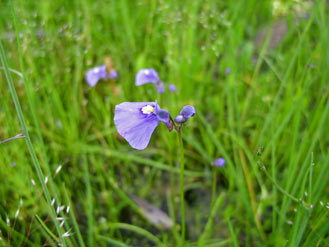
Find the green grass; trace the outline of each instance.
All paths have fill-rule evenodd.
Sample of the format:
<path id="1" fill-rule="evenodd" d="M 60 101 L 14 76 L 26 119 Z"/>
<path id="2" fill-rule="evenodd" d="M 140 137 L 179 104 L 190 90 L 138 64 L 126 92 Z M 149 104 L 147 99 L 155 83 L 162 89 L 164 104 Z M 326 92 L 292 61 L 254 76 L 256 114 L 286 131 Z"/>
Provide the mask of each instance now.
<path id="1" fill-rule="evenodd" d="M 329 246 L 329 203 L 329 149 L 329 69 L 329 7 L 325 0 L 284 3 L 278 10 L 274 10 L 272 1 L 245 0 L 239 1 L 176 1 L 172 0 L 48 1 L 5 0 L 0 2 L 0 31 L 1 53 L 0 76 L 0 142 L 24 132 L 25 137 L 0 144 L 0 246 L 58 246 L 59 242 L 66 246 L 177 246 L 181 243 L 181 213 L 179 187 L 179 148 L 176 133 L 169 133 L 161 123 L 152 137 L 148 148 L 143 151 L 135 151 L 117 133 L 113 120 L 115 105 L 127 101 L 159 101 L 161 108 L 168 109 L 174 118 L 185 104 L 195 105 L 197 113 L 182 131 L 185 150 L 185 166 L 184 173 L 186 236 L 185 246 Z M 136 71 L 147 67 L 156 68 L 165 84 L 174 83 L 178 89 L 177 95 L 167 91 L 160 97 L 152 85 L 134 87 Z M 91 89 L 85 81 L 85 70 L 104 63 L 105 56 L 111 57 L 120 77 L 114 82 L 100 82 Z M 135 195 L 167 213 L 176 224 L 170 230 L 153 225 L 130 195 Z M 287 31 L 279 45 L 273 49 L 270 31 L 263 42 L 257 44 L 254 39 L 262 28 L 268 30 L 280 20 L 286 20 Z M 227 166 L 219 168 L 211 167 L 211 161 L 224 156 Z M 57 217 L 65 218 L 64 224 L 55 219 L 55 212 L 65 204 L 64 208 Z M 61 172 L 55 174 L 58 165 L 62 165 Z M 310 14 L 307 19 L 301 17 L 304 12 Z M 230 68 L 231 74 L 225 75 L 225 68 Z M 71 236 L 62 238 L 67 231 Z M 37 183 L 33 187 L 31 178 Z"/>

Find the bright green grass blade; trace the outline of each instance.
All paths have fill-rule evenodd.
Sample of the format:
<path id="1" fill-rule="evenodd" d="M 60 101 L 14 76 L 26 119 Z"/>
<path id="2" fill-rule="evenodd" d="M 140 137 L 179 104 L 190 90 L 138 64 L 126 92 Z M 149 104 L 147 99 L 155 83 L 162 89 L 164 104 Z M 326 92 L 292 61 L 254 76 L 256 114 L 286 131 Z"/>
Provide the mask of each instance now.
<path id="1" fill-rule="evenodd" d="M 70 210 L 69 214 L 71 221 L 72 219 L 74 232 L 77 235 L 79 243 L 79 246 L 84 247 L 85 247 L 85 244 L 82 237 L 79 227 L 78 223 L 75 216 L 75 208 L 73 207 L 73 203 L 71 203 L 71 202 L 68 195 L 67 188 L 66 190 L 64 183 L 62 187 L 63 187 L 66 204 L 70 206 Z"/>
<path id="2" fill-rule="evenodd" d="M 45 231 L 47 232 L 47 234 L 57 242 L 58 242 L 58 239 L 46 225 L 43 221 L 38 215 L 35 215 L 35 216 L 37 220 Z"/>
<path id="3" fill-rule="evenodd" d="M 150 240 L 156 244 L 156 246 L 164 246 L 160 239 L 155 236 L 151 233 L 144 229 L 137 226 L 125 223 L 108 223 L 106 226 L 106 227 L 116 229 L 123 229 L 134 232 Z"/>
<path id="4" fill-rule="evenodd" d="M 119 241 L 105 236 L 100 236 L 102 235 L 98 236 L 101 240 L 106 242 L 110 244 L 112 245 L 110 246 L 119 247 L 132 247 L 132 246 Z"/>

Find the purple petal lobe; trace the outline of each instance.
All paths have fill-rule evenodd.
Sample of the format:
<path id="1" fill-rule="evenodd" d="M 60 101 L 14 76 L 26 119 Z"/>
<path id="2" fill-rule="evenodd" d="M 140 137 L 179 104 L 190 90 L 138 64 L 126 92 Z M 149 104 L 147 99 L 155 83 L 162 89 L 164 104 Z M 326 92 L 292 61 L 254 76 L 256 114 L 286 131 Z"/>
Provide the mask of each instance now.
<path id="1" fill-rule="evenodd" d="M 225 159 L 223 158 L 219 158 L 215 160 L 213 164 L 216 166 L 221 166 L 221 167 L 225 166 Z"/>
<path id="2" fill-rule="evenodd" d="M 101 65 L 90 69 L 86 72 L 86 80 L 88 84 L 92 87 L 95 86 L 100 79 L 105 79 L 107 74 L 106 70 L 106 66 L 105 65 Z"/>
<path id="3" fill-rule="evenodd" d="M 143 69 L 139 70 L 137 74 L 136 73 L 135 85 L 138 86 L 148 83 L 152 83 L 156 84 L 159 83 L 159 77 L 157 72 L 152 68 L 146 68 L 148 69 Z"/>
<path id="4" fill-rule="evenodd" d="M 155 109 L 156 105 L 155 102 L 125 102 L 115 106 L 115 111 L 114 122 L 117 128 L 119 134 L 125 139 L 126 139 L 131 146 L 136 149 L 141 150 L 146 148 L 149 142 L 153 132 L 160 122 L 158 118 L 155 113 Z"/>
<path id="5" fill-rule="evenodd" d="M 195 115 L 196 113 L 195 108 L 193 106 L 187 105 L 186 107 L 185 105 L 180 113 L 180 115 L 181 115 L 185 118 L 187 119 Z"/>
<path id="6" fill-rule="evenodd" d="M 169 91 L 173 92 L 177 92 L 177 89 L 175 85 L 173 84 L 169 84 L 168 87 Z"/>
<path id="7" fill-rule="evenodd" d="M 159 109 L 156 113 L 156 115 L 158 119 L 159 120 L 165 123 L 165 124 L 169 124 L 170 118 L 169 119 L 170 115 L 169 112 L 167 110 Z"/>

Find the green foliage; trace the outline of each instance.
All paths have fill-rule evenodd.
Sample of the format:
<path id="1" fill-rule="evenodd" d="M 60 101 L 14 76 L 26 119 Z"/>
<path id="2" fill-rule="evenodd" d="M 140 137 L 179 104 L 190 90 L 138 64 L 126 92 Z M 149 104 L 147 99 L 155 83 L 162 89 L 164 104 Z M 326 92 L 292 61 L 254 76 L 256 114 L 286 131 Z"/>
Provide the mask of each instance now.
<path id="1" fill-rule="evenodd" d="M 329 102 L 328 71 L 329 51 L 329 8 L 326 1 L 292 1 L 286 5 L 280 0 L 280 9 L 273 10 L 273 1 L 245 0 L 241 1 L 183 0 L 37 1 L 14 0 L 0 2 L 0 31 L 1 53 L 0 76 L 0 142 L 24 132 L 26 138 L 20 138 L 0 144 L 0 246 L 58 246 L 58 242 L 71 246 L 176 246 L 180 243 L 179 166 L 179 149 L 176 133 L 168 133 L 165 125 L 160 125 L 153 136 L 148 148 L 143 151 L 135 151 L 117 134 L 113 119 L 115 105 L 125 101 L 159 101 L 162 108 L 169 110 L 174 118 L 185 104 L 195 105 L 197 114 L 182 131 L 185 150 L 184 188 L 185 192 L 186 246 L 329 246 L 328 200 L 329 154 Z M 145 67 L 154 67 L 166 85 L 173 82 L 179 90 L 177 94 L 166 91 L 161 97 L 151 85 L 134 87 L 135 73 Z M 131 198 L 131 194 L 140 197 L 169 214 L 175 223 L 171 230 L 154 227 Z M 106 56 L 110 56 L 119 75 L 117 81 L 101 81 L 91 89 L 85 81 L 85 70 L 103 63 Z M 225 157 L 226 167 L 215 168 L 210 164 L 218 157 Z M 58 165 L 62 165 L 61 171 L 56 173 Z M 228 74 L 224 73 L 227 67 L 232 71 Z M 43 187 L 45 176 L 49 182 Z M 308 18 L 301 17 L 308 12 Z"/>

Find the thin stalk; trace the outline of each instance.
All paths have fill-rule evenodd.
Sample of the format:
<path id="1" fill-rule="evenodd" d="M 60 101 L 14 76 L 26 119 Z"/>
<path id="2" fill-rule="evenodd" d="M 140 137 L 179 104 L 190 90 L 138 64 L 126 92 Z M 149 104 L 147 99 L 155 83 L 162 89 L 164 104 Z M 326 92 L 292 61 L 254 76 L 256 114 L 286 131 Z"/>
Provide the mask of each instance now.
<path id="1" fill-rule="evenodd" d="M 164 247 L 164 245 L 159 238 L 154 235 L 148 231 L 144 229 L 134 225 L 125 223 L 117 222 L 110 222 L 105 225 L 109 228 L 117 229 L 121 229 L 131 231 L 136 233 L 143 237 L 148 239 L 155 243 L 157 247 L 158 246 Z"/>
<path id="2" fill-rule="evenodd" d="M 212 204 L 211 211 L 208 219 L 203 232 L 201 235 L 201 236 L 198 241 L 198 246 L 200 247 L 204 247 L 205 245 L 206 240 L 209 238 L 212 232 L 213 222 L 215 217 L 218 212 L 218 209 L 222 202 L 224 195 L 225 194 L 220 194 L 222 195 L 217 195 L 219 196 L 215 199 L 214 197 L 214 200 Z"/>
<path id="3" fill-rule="evenodd" d="M 171 154 L 172 154 L 172 150 L 173 148 L 171 144 L 170 146 L 170 140 L 168 141 L 167 139 L 167 145 L 169 154 L 168 159 L 169 164 L 172 169 L 170 172 L 170 195 L 168 198 L 168 204 L 171 207 L 170 216 L 173 222 L 173 225 L 176 226 L 176 218 L 175 214 L 176 210 L 175 204 L 176 190 L 176 182 L 175 178 L 176 178 L 174 171 L 175 167 L 174 161 Z M 176 242 L 179 242 L 179 235 L 176 227 L 172 227 L 172 232 L 174 236 Z"/>
<path id="4" fill-rule="evenodd" d="M 167 193 L 167 201 L 168 209 L 170 217 L 171 218 L 173 222 L 173 226 L 171 230 L 174 238 L 177 244 L 178 242 L 179 244 L 180 239 L 179 235 L 177 231 L 176 222 L 175 212 L 174 201 L 173 191 L 169 192 L 171 193 Z"/>
<path id="5" fill-rule="evenodd" d="M 0 141 L 0 144 L 4 144 L 4 143 L 18 139 L 26 137 L 23 135 L 25 134 L 20 133 L 22 134 L 19 134 L 13 137 Z"/>
<path id="6" fill-rule="evenodd" d="M 310 206 L 312 203 L 312 181 L 313 173 L 314 159 L 314 155 L 312 151 L 311 156 L 311 163 L 309 177 L 309 202 L 308 200 Z"/>
<path id="7" fill-rule="evenodd" d="M 289 198 L 293 201 L 299 204 L 300 204 L 308 211 L 310 210 L 305 204 L 303 201 L 294 196 L 290 194 L 281 187 L 271 176 L 267 171 L 265 166 L 261 163 L 259 162 L 258 164 L 260 165 L 262 170 L 265 174 L 271 181 L 278 190 L 283 194 Z"/>
<path id="8" fill-rule="evenodd" d="M 75 209 L 71 202 L 67 191 L 64 183 L 63 182 L 62 187 L 64 192 L 64 196 L 66 203 L 66 204 L 70 206 L 70 210 L 69 215 L 72 222 L 74 231 L 77 236 L 79 244 L 80 247 L 85 247 L 85 244 L 82 237 L 77 220 L 76 219 L 74 211 Z"/>
<path id="9" fill-rule="evenodd" d="M 90 180 L 90 176 L 89 171 L 88 162 L 85 155 L 83 156 L 84 178 L 86 186 L 86 192 L 87 208 L 87 212 L 88 228 L 87 232 L 88 246 L 94 246 L 93 230 L 94 230 L 93 211 L 93 201 L 91 185 Z"/>
<path id="10" fill-rule="evenodd" d="M 180 128 L 177 132 L 178 134 L 179 144 L 180 162 L 180 190 L 181 208 L 181 246 L 184 246 L 185 242 L 185 215 L 184 196 L 184 150 L 182 137 L 181 133 L 181 129 Z"/>
<path id="11" fill-rule="evenodd" d="M 275 185 L 273 183 L 272 185 L 272 189 L 273 193 L 272 204 L 273 209 L 272 214 L 272 230 L 274 233 L 276 228 L 277 222 L 277 215 L 276 215 L 278 211 L 277 208 L 277 190 Z M 272 168 L 272 177 L 275 182 L 276 180 L 276 146 L 273 141 L 272 146 Z M 272 125 L 272 134 L 274 137 L 274 129 Z"/>
<path id="12" fill-rule="evenodd" d="M 21 74 L 19 71 L 9 68 L 9 71 L 17 75 L 22 78 L 23 78 L 22 72 Z M 1 70 L 4 70 L 4 67 L 0 67 Z"/>
<path id="13" fill-rule="evenodd" d="M 253 210 L 254 218 L 256 225 L 256 226 L 260 233 L 263 240 L 265 240 L 265 236 L 264 231 L 263 231 L 261 222 L 257 214 L 257 205 L 255 192 L 253 188 L 253 181 L 248 170 L 248 168 L 245 156 L 241 149 L 239 148 L 238 150 L 240 157 L 243 170 L 243 171 L 245 175 L 247 185 L 250 197 L 252 209 Z"/>
<path id="14" fill-rule="evenodd" d="M 217 171 L 216 166 L 213 166 L 212 169 L 212 176 L 213 174 L 212 183 L 212 190 L 211 203 L 211 207 L 213 206 L 216 199 L 216 195 L 217 179 Z"/>
<path id="15" fill-rule="evenodd" d="M 262 169 L 266 175 L 276 187 L 279 191 L 288 197 L 292 200 L 297 203 L 300 203 L 300 200 L 292 195 L 290 194 L 281 187 L 270 175 L 267 171 L 265 167 L 262 167 Z"/>
<path id="16" fill-rule="evenodd" d="M 25 141 L 31 157 L 32 158 L 32 162 L 37 173 L 38 178 L 44 192 L 45 197 L 50 209 L 50 214 L 53 221 L 56 227 L 57 232 L 59 236 L 60 242 L 66 247 L 66 242 L 62 236 L 62 232 L 56 219 L 55 209 L 51 205 L 51 197 L 47 187 L 44 181 L 45 177 L 43 173 L 38 159 L 31 141 L 27 127 L 25 121 L 23 113 L 16 91 L 9 69 L 7 61 L 1 40 L 0 43 L 0 55 L 1 61 L 3 65 L 5 74 L 10 92 L 14 103 L 18 118 L 22 131 L 23 135 L 25 135 Z"/>

